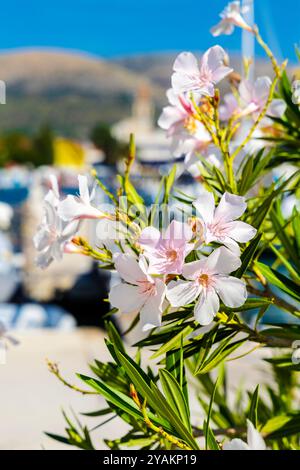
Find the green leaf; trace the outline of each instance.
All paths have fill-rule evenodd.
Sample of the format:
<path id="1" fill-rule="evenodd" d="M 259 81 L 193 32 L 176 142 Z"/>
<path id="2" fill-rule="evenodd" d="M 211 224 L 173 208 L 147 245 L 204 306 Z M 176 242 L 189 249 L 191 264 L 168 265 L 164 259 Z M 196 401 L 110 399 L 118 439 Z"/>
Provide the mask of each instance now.
<path id="1" fill-rule="evenodd" d="M 125 352 L 125 350 L 123 342 L 113 322 L 112 321 L 108 321 L 106 322 L 105 323 L 105 327 L 108 334 L 109 339 L 111 343 L 115 345 L 120 351 Z"/>
<path id="2" fill-rule="evenodd" d="M 184 328 L 176 335 L 167 342 L 161 346 L 161 348 L 152 355 L 150 359 L 155 359 L 169 351 L 173 349 L 175 349 L 179 347 L 181 343 L 181 340 L 190 334 L 194 331 L 194 328 L 189 325 Z"/>
<path id="3" fill-rule="evenodd" d="M 180 349 L 166 352 L 166 368 L 174 377 L 179 384 L 186 401 L 187 405 L 189 406 L 188 390 L 183 355 L 184 351 L 182 343 Z"/>
<path id="4" fill-rule="evenodd" d="M 258 384 L 252 396 L 250 406 L 249 415 L 249 419 L 253 424 L 256 429 L 257 427 L 257 414 L 259 395 L 259 386 Z"/>
<path id="5" fill-rule="evenodd" d="M 278 208 L 276 212 L 274 207 L 271 211 L 270 216 L 276 235 L 281 242 L 284 249 L 290 260 L 292 260 L 295 266 L 300 270 L 300 262 L 298 256 L 292 243 L 290 235 L 286 232 L 285 227 L 286 221 L 282 217 Z"/>
<path id="6" fill-rule="evenodd" d="M 161 369 L 159 372 L 160 381 L 162 385 L 165 396 L 171 406 L 176 414 L 180 417 L 185 426 L 191 434 L 192 430 L 190 420 L 189 409 L 188 407 L 180 386 L 172 374 L 170 374 L 167 370 Z"/>
<path id="7" fill-rule="evenodd" d="M 169 174 L 164 181 L 165 182 L 164 191 L 164 195 L 163 202 L 164 204 L 168 204 L 170 195 L 173 185 L 175 181 L 177 168 L 175 164 Z"/>
<path id="8" fill-rule="evenodd" d="M 296 281 L 300 282 L 300 277 L 297 272 L 293 267 L 289 261 L 287 260 L 286 256 L 281 253 L 275 247 L 271 242 L 269 245 L 269 246 L 277 257 L 285 267 L 290 274 Z"/>
<path id="9" fill-rule="evenodd" d="M 227 313 L 234 312 L 241 312 L 250 310 L 255 309 L 268 307 L 274 303 L 273 299 L 269 298 L 265 298 L 261 297 L 262 298 L 252 297 L 251 297 L 247 299 L 247 301 L 241 306 L 236 308 L 232 308 L 224 307 L 222 310 Z"/>
<path id="10" fill-rule="evenodd" d="M 156 408 L 158 413 L 166 418 L 172 425 L 176 431 L 178 436 L 183 440 L 194 450 L 199 450 L 199 447 L 196 441 L 188 430 L 184 425 L 180 419 L 174 414 L 173 410 L 169 405 L 165 398 L 160 391 L 152 381 L 151 385 L 151 389 L 153 393 L 154 398 L 156 402 Z"/>
<path id="11" fill-rule="evenodd" d="M 159 415 L 168 420 L 171 425 L 179 438 L 183 439 L 194 450 L 199 447 L 193 437 L 179 418 L 174 413 L 167 401 L 153 382 L 152 381 L 149 388 L 148 378 L 140 368 L 134 363 L 130 357 L 116 350 L 116 354 L 130 379 L 138 391 L 149 404 Z"/>
<path id="12" fill-rule="evenodd" d="M 230 343 L 232 337 L 230 337 L 225 340 L 220 343 L 220 344 L 204 362 L 195 370 L 194 374 L 205 374 L 212 370 L 229 356 L 233 352 L 245 342 L 244 339 L 236 341 L 237 342 Z"/>
<path id="13" fill-rule="evenodd" d="M 256 265 L 263 276 L 273 285 L 277 287 L 297 300 L 300 301 L 300 287 L 294 282 L 282 274 L 266 265 L 260 262 L 257 262 Z M 296 306 L 295 309 L 296 311 Z"/>
<path id="14" fill-rule="evenodd" d="M 246 271 L 248 267 L 253 259 L 260 241 L 263 233 L 259 233 L 250 243 L 247 247 L 243 253 L 241 257 L 241 264 L 240 268 L 234 273 L 234 277 L 241 278 Z"/>
<path id="15" fill-rule="evenodd" d="M 207 451 L 209 444 L 210 425 L 209 427 L 211 415 L 214 399 L 218 383 L 218 379 L 217 379 L 214 386 L 213 391 L 211 396 L 208 410 L 207 419 L 205 425 L 205 447 Z"/>
<path id="16" fill-rule="evenodd" d="M 51 433 L 45 432 L 45 436 L 46 435 L 51 438 L 55 440 L 64 444 L 70 445 L 74 445 L 70 440 L 69 438 L 55 434 Z"/>
<path id="17" fill-rule="evenodd" d="M 279 185 L 277 189 L 273 189 L 270 193 L 264 200 L 262 204 L 260 204 L 252 217 L 252 224 L 255 228 L 260 229 L 271 208 L 276 197 L 281 194 L 283 190 L 296 176 L 298 177 L 300 173 L 300 170 L 297 170 L 291 177 L 286 180 L 280 185 Z"/>
<path id="18" fill-rule="evenodd" d="M 300 433 L 300 415 L 298 414 L 294 416 L 292 415 L 285 415 L 277 416 L 268 420 L 261 430 L 264 435 L 269 439 L 276 439 L 289 436 L 289 435 L 298 434 Z"/>
<path id="19" fill-rule="evenodd" d="M 294 207 L 292 216 L 293 214 L 292 224 L 294 235 L 295 236 L 296 248 L 298 252 L 298 257 L 300 254 L 300 214 L 298 211 L 296 207 Z"/>
<path id="20" fill-rule="evenodd" d="M 84 381 L 88 385 L 97 391 L 101 395 L 105 398 L 108 403 L 111 403 L 131 416 L 137 419 L 144 419 L 141 412 L 133 400 L 128 396 L 123 393 L 116 390 L 97 380 L 90 377 L 84 375 L 78 374 L 78 377 Z M 163 419 L 158 418 L 150 412 L 148 414 L 149 417 L 156 425 L 161 426 L 168 432 L 174 432 L 168 423 L 168 422 Z"/>
<path id="21" fill-rule="evenodd" d="M 244 165 L 241 178 L 238 185 L 238 194 L 242 196 L 247 192 L 249 188 L 249 183 L 251 186 L 253 171 L 253 161 L 254 161 L 253 157 L 249 157 L 246 161 L 245 165 Z"/>

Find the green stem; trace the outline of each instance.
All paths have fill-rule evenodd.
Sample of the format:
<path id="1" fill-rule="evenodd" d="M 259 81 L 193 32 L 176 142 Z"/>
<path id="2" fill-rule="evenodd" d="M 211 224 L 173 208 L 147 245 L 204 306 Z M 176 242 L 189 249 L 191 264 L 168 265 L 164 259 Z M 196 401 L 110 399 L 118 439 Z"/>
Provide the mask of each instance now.
<path id="1" fill-rule="evenodd" d="M 271 85 L 269 93 L 268 98 L 258 118 L 255 122 L 251 128 L 249 133 L 242 143 L 240 145 L 235 151 L 232 155 L 232 159 L 233 161 L 240 152 L 249 142 L 258 126 L 266 115 L 269 107 L 273 99 L 273 98 L 278 80 L 278 76 L 276 76 L 273 81 Z"/>
<path id="2" fill-rule="evenodd" d="M 277 78 L 280 78 L 282 72 L 280 67 L 274 55 L 269 47 L 262 38 L 259 32 L 259 30 L 257 26 L 253 27 L 253 32 L 255 36 L 257 41 L 266 53 L 267 55 L 270 59 L 272 63 L 273 68 Z"/>

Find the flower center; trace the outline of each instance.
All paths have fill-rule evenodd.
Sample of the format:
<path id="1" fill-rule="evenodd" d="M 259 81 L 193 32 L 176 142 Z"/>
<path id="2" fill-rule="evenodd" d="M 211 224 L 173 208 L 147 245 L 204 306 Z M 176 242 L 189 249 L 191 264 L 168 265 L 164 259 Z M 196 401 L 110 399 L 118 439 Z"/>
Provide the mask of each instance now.
<path id="1" fill-rule="evenodd" d="M 227 230 L 228 232 L 226 225 L 218 223 L 212 223 L 207 226 L 209 231 L 215 236 L 219 238 L 225 237 L 227 234 Z"/>
<path id="2" fill-rule="evenodd" d="M 191 116 L 190 116 L 186 118 L 184 122 L 184 128 L 192 135 L 196 133 L 197 129 L 197 125 L 195 119 Z"/>
<path id="3" fill-rule="evenodd" d="M 143 294 L 145 294 L 149 296 L 153 296 L 157 293 L 155 284 L 148 281 L 141 281 L 139 283 L 142 295 Z"/>
<path id="4" fill-rule="evenodd" d="M 206 274 L 201 274 L 198 278 L 199 285 L 200 284 L 204 287 L 206 288 L 209 287 L 210 281 L 210 277 Z"/>
<path id="5" fill-rule="evenodd" d="M 172 249 L 170 249 L 166 251 L 166 256 L 168 260 L 168 261 L 172 262 L 176 261 L 178 255 L 176 250 Z"/>

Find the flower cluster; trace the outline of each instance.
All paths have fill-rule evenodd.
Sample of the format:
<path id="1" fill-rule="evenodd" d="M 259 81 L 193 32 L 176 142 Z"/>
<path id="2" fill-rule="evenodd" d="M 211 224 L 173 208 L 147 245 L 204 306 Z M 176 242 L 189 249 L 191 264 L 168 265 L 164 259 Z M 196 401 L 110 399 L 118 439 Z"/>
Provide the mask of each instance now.
<path id="1" fill-rule="evenodd" d="M 166 131 L 167 137 L 170 141 L 170 150 L 173 157 L 185 156 L 185 165 L 187 169 L 199 161 L 199 157 L 204 157 L 210 164 L 220 167 L 222 163 L 216 137 L 222 125 L 230 130 L 230 147 L 232 151 L 236 150 L 251 132 L 251 138 L 243 148 L 245 153 L 252 153 L 268 145 L 267 139 L 263 141 L 264 137 L 269 138 L 274 132 L 274 123 L 271 118 L 280 118 L 285 114 L 286 104 L 282 99 L 273 99 L 272 80 L 267 76 L 259 77 L 254 81 L 232 74 L 233 69 L 228 66 L 229 58 L 222 47 L 216 45 L 206 51 L 200 61 L 190 52 L 184 52 L 178 55 L 174 63 L 171 81 L 172 87 L 167 93 L 169 105 L 164 108 L 157 124 Z M 257 31 L 247 24 L 242 16 L 245 10 L 241 8 L 238 0 L 229 4 L 221 14 L 222 21 L 212 29 L 213 36 L 233 33 L 234 26 L 238 26 L 253 33 Z M 215 86 L 227 77 L 231 77 L 232 92 L 225 95 L 223 102 L 219 104 L 219 93 Z M 293 96 L 297 97 L 297 88 Z"/>
<path id="2" fill-rule="evenodd" d="M 60 260 L 64 253 L 72 253 L 80 251 L 78 247 L 72 243 L 72 239 L 78 233 L 81 219 L 100 219 L 104 217 L 104 214 L 92 205 L 95 193 L 89 193 L 87 177 L 82 175 L 78 175 L 79 187 L 79 196 L 74 196 L 68 195 L 65 199 L 61 199 L 57 180 L 55 176 L 51 174 L 50 178 L 51 188 L 46 195 L 44 201 L 44 215 L 42 221 L 34 238 L 34 244 L 38 253 L 36 261 L 37 265 L 42 268 L 48 267 L 53 260 Z"/>
<path id="3" fill-rule="evenodd" d="M 140 313 L 140 320 L 144 331 L 161 325 L 163 311 L 171 307 L 182 307 L 194 303 L 194 318 L 202 325 L 209 325 L 219 310 L 220 300 L 228 307 L 237 308 L 245 303 L 247 296 L 245 281 L 230 275 L 241 266 L 239 242 L 244 243 L 255 237 L 256 230 L 247 223 L 236 220 L 242 216 L 246 209 L 246 204 L 243 197 L 225 193 L 216 209 L 213 194 L 203 190 L 203 194 L 193 203 L 196 209 L 199 231 L 195 233 L 189 224 L 173 220 L 163 233 L 151 225 L 143 229 L 138 241 L 139 255 L 131 253 L 117 253 L 114 257 L 115 267 L 122 281 L 111 289 L 109 297 L 111 305 L 124 313 Z M 214 249 L 210 248 L 212 242 L 224 245 Z"/>

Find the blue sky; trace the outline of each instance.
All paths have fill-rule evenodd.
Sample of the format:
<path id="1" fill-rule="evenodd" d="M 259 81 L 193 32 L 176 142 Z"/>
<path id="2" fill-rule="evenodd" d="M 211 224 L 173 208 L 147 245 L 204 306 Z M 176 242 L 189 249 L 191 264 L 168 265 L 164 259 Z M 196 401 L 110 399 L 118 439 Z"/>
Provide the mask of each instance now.
<path id="1" fill-rule="evenodd" d="M 227 0 L 56 0 L 43 1 L 37 0 L 11 0 L 1 5 L 0 50 L 24 47 L 52 47 L 79 50 L 104 57 L 111 57 L 139 53 L 162 51 L 195 50 L 204 50 L 216 43 L 209 33 L 209 28 L 218 21 L 218 14 L 226 4 Z M 300 30 L 299 26 L 300 0 L 256 0 L 256 21 L 260 26 L 261 32 L 279 58 L 287 57 L 294 61 L 294 44 L 300 44 Z M 240 47 L 240 31 L 236 31 L 233 36 L 218 38 L 218 42 L 231 51 L 238 51 Z"/>

